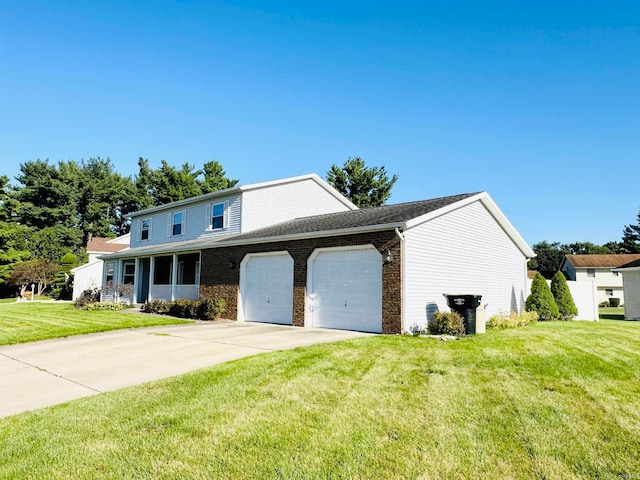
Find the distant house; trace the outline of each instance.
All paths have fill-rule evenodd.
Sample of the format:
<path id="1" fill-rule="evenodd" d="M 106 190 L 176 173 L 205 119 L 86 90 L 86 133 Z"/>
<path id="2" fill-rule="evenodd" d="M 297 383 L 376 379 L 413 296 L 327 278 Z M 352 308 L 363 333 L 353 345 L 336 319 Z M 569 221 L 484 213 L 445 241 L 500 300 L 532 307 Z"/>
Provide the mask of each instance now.
<path id="1" fill-rule="evenodd" d="M 625 300 L 624 305 L 625 319 L 632 320 L 640 320 L 640 259 L 638 259 L 622 265 L 613 270 L 621 273 L 623 277 L 624 293 Z"/>
<path id="2" fill-rule="evenodd" d="M 561 264 L 560 269 L 569 280 L 580 281 L 590 281 L 595 283 L 598 294 L 598 303 L 607 301 L 611 298 L 620 298 L 620 303 L 624 305 L 625 297 L 623 286 L 623 280 L 620 271 L 614 269 L 619 266 L 640 259 L 640 254 L 586 254 L 584 255 L 566 255 Z"/>
<path id="3" fill-rule="evenodd" d="M 205 294 L 225 299 L 227 319 L 388 333 L 400 333 L 424 328 L 433 311 L 449 309 L 443 294 L 481 294 L 489 316 L 500 311 L 522 311 L 527 293 L 527 261 L 534 253 L 486 192 L 464 194 L 360 210 L 316 174 L 236 187 L 133 213 L 130 249 L 104 256 L 102 299 L 141 303 L 150 300 L 196 299 Z"/>
<path id="4" fill-rule="evenodd" d="M 74 277 L 73 300 L 77 299 L 85 290 L 102 288 L 103 270 L 103 261 L 99 258 L 101 255 L 119 252 L 129 247 L 130 241 L 130 235 L 126 234 L 115 238 L 110 238 L 94 237 L 89 240 L 86 249 L 88 256 L 88 262 L 71 270 Z"/>

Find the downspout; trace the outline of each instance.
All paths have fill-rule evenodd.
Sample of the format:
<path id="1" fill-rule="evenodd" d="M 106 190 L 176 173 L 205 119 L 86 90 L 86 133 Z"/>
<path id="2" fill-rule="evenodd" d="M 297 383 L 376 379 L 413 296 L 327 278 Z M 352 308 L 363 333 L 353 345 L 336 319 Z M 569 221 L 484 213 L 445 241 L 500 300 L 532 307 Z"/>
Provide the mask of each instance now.
<path id="1" fill-rule="evenodd" d="M 395 227 L 395 232 L 400 240 L 400 247 L 401 251 L 400 254 L 402 259 L 401 268 L 402 269 L 401 274 L 401 303 L 402 307 L 401 318 L 401 333 L 403 333 L 405 326 L 405 321 L 407 296 L 405 291 L 406 283 L 406 258 L 404 246 L 405 242 L 405 238 L 403 234 L 398 227 Z"/>

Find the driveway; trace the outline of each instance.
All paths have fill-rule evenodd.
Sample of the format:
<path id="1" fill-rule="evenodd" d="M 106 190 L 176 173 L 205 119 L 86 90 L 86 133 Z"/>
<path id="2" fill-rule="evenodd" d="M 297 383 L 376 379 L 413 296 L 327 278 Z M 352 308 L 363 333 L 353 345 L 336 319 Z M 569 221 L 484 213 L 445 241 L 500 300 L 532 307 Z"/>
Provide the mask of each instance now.
<path id="1" fill-rule="evenodd" d="M 370 335 L 360 332 L 294 327 L 269 324 L 221 321 L 123 330 L 0 347 L 0 417 L 7 416 L 80 398 L 181 374 L 220 363 L 260 353 L 355 338 Z"/>

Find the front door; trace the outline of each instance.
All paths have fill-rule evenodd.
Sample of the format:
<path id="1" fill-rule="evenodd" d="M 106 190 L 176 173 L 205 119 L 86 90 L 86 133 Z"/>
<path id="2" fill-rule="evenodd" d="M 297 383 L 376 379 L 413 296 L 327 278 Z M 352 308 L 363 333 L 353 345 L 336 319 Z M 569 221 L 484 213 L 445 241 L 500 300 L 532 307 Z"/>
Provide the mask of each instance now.
<path id="1" fill-rule="evenodd" d="M 144 303 L 148 301 L 149 288 L 150 266 L 150 258 L 143 258 L 139 260 L 140 269 L 139 274 L 139 283 L 138 281 L 139 288 L 137 294 L 137 299 L 138 303 Z"/>

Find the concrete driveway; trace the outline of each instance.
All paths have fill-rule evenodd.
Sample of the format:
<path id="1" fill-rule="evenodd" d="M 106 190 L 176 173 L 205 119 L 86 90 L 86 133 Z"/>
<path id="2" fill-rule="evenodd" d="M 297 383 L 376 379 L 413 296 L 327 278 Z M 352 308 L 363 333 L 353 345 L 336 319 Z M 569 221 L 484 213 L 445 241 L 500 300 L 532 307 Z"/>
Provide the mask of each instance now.
<path id="1" fill-rule="evenodd" d="M 268 324 L 221 321 L 123 330 L 0 347 L 0 418 L 25 411 L 61 403 L 71 400 L 184 373 L 228 361 L 260 353 L 361 337 L 369 334 L 347 331 L 293 327 Z"/>

